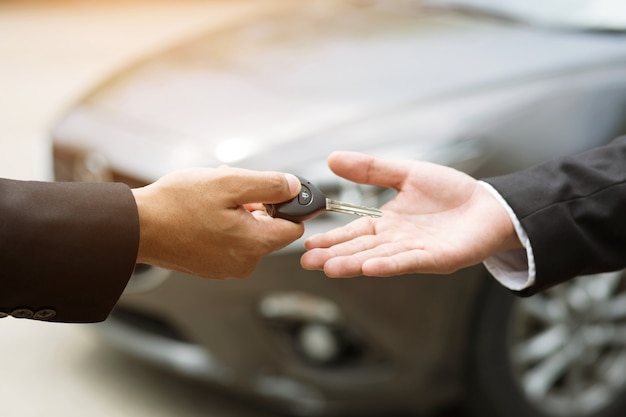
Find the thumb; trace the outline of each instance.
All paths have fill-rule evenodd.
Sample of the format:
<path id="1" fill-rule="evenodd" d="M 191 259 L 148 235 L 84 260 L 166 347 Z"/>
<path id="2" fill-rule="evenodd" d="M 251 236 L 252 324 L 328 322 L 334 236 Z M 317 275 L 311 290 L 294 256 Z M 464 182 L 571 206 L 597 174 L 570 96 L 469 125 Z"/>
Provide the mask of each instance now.
<path id="1" fill-rule="evenodd" d="M 336 174 L 344 178 L 354 182 L 398 189 L 405 180 L 407 175 L 408 170 L 404 161 L 397 161 L 389 160 L 355 152 L 337 151 L 330 154 L 328 160 L 328 164 L 331 170 Z"/>
<path id="2" fill-rule="evenodd" d="M 238 192 L 237 203 L 241 204 L 258 203 L 278 203 L 289 200 L 298 195 L 301 188 L 301 184 L 297 177 L 292 174 L 276 172 L 264 172 L 246 171 L 242 179 L 245 184 L 240 187 Z"/>

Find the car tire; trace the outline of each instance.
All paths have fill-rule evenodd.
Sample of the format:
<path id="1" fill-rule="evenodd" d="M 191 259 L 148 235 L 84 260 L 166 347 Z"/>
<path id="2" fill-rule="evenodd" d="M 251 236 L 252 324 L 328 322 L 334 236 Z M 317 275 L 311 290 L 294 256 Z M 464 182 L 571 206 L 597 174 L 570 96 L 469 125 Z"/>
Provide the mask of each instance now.
<path id="1" fill-rule="evenodd" d="M 466 401 L 469 413 L 478 417 L 622 417 L 626 414 L 626 274 L 622 272 L 581 277 L 529 298 L 517 297 L 490 278 L 486 282 L 483 290 L 478 298 L 474 323 L 470 330 L 470 343 L 466 363 Z"/>

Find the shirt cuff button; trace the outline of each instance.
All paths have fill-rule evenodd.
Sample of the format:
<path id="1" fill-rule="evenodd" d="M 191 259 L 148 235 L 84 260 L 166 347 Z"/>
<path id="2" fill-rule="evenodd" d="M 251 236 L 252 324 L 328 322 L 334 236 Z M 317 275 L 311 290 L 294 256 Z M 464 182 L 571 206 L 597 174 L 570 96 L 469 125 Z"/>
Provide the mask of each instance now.
<path id="1" fill-rule="evenodd" d="M 34 319 L 43 320 L 49 320 L 56 316 L 56 311 L 52 309 L 41 309 L 35 313 L 33 317 Z"/>
<path id="2" fill-rule="evenodd" d="M 31 310 L 26 308 L 21 308 L 11 311 L 11 316 L 15 317 L 16 318 L 32 318 L 34 314 L 35 313 Z"/>

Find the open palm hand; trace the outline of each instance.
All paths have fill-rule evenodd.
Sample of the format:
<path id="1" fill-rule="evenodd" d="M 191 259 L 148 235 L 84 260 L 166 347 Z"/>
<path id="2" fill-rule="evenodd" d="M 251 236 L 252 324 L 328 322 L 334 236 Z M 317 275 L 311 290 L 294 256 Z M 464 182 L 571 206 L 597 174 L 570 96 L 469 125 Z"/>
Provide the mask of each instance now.
<path id="1" fill-rule="evenodd" d="M 305 243 L 306 253 L 302 256 L 301 263 L 304 268 L 324 270 L 329 277 L 349 277 L 361 275 L 378 276 L 389 276 L 412 273 L 450 273 L 464 267 L 478 263 L 495 253 L 520 246 L 507 213 L 491 194 L 472 177 L 451 168 L 421 161 L 391 161 L 353 152 L 334 152 L 329 158 L 329 166 L 338 175 L 355 182 L 393 188 L 398 191 L 397 197 L 382 207 L 383 216 L 377 219 L 361 218 L 337 229 L 310 237 Z"/>

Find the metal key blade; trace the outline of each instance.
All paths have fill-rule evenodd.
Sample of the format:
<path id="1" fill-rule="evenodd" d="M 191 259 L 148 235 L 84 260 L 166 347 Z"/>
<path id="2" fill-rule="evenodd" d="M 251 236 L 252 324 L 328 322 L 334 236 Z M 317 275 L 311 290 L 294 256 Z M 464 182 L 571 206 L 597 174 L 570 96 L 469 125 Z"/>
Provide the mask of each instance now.
<path id="1" fill-rule="evenodd" d="M 326 210 L 336 212 L 349 214 L 363 216 L 369 216 L 375 218 L 382 217 L 382 211 L 378 209 L 343 202 L 326 198 Z"/>

